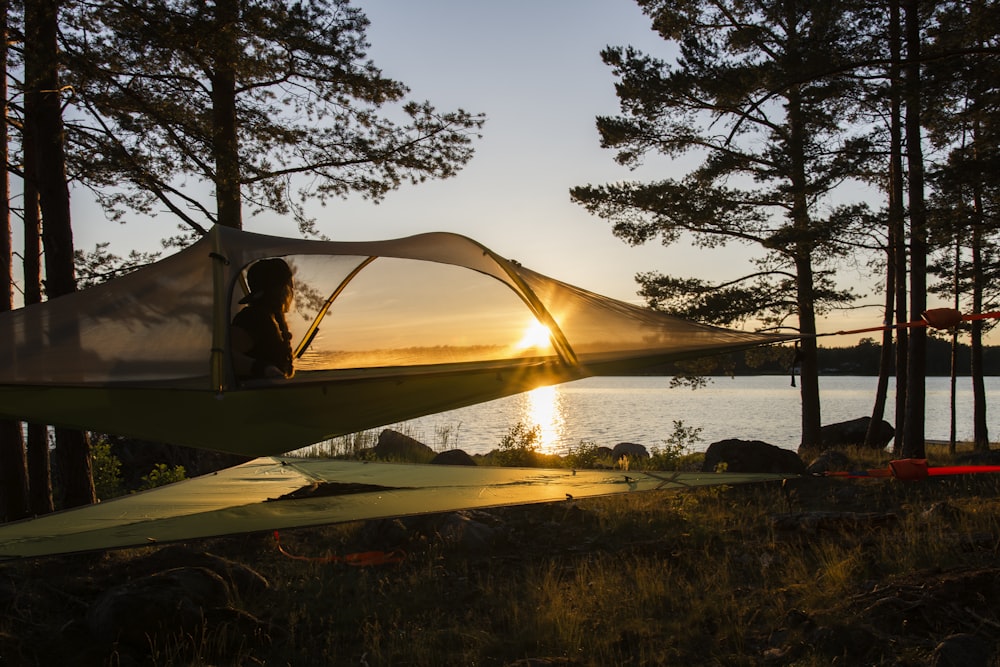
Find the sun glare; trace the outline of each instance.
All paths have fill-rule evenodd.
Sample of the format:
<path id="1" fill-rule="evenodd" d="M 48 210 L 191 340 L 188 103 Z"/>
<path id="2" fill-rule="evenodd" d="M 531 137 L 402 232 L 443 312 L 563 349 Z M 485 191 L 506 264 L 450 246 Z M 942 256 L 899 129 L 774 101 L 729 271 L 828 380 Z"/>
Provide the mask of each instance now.
<path id="1" fill-rule="evenodd" d="M 527 393 L 527 421 L 539 427 L 541 436 L 540 449 L 543 453 L 555 453 L 556 445 L 559 439 L 564 423 L 560 398 L 555 386 L 547 386 L 534 389 Z"/>
<path id="2" fill-rule="evenodd" d="M 524 332 L 522 337 L 515 346 L 518 349 L 541 348 L 548 348 L 551 344 L 551 334 L 548 328 L 536 320 L 533 320 L 527 327 Z"/>

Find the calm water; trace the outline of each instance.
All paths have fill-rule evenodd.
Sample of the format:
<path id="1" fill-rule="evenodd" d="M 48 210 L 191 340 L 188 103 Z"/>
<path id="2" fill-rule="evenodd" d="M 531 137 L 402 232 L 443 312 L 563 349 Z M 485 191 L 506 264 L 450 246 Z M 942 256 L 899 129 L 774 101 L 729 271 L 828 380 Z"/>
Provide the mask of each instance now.
<path id="1" fill-rule="evenodd" d="M 701 428 L 700 440 L 693 449 L 705 449 L 710 443 L 727 438 L 756 439 L 791 449 L 798 447 L 800 430 L 800 390 L 791 386 L 788 376 L 753 376 L 732 378 L 715 378 L 703 389 L 670 388 L 670 377 L 613 377 L 591 378 L 397 424 L 393 426 L 438 450 L 460 447 L 470 453 L 484 453 L 495 448 L 511 426 L 519 422 L 540 427 L 545 452 L 562 453 L 584 441 L 609 446 L 625 441 L 640 443 L 650 447 L 660 446 L 673 431 L 673 421 L 681 421 L 685 427 Z M 823 424 L 870 415 L 877 378 L 831 376 L 820 378 Z M 936 377 L 927 379 L 926 437 L 931 441 L 949 439 L 949 379 Z M 969 378 L 959 378 L 957 386 L 957 432 L 959 440 L 972 438 L 972 390 Z M 986 378 L 988 424 L 992 441 L 1000 437 L 1000 377 Z M 894 423 L 892 382 L 885 420 Z"/>

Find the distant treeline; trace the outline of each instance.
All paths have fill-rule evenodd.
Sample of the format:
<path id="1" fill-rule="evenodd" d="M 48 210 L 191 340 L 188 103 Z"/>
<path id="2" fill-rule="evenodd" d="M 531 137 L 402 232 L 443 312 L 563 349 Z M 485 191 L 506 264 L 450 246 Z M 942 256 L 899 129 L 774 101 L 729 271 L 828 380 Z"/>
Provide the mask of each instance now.
<path id="1" fill-rule="evenodd" d="M 820 375 L 878 375 L 881 350 L 881 344 L 868 340 L 864 340 L 854 347 L 818 348 Z M 784 358 L 749 364 L 745 353 L 735 353 L 727 357 L 721 358 L 715 367 L 685 368 L 677 363 L 646 370 L 646 374 L 673 375 L 684 373 L 708 375 L 730 374 L 749 375 L 792 373 L 791 352 Z M 951 342 L 931 337 L 927 342 L 927 376 L 948 376 L 951 372 Z M 984 351 L 984 376 L 1000 375 L 1000 346 L 985 346 Z M 960 344 L 957 357 L 957 375 L 966 376 L 970 374 L 970 346 Z"/>
<path id="2" fill-rule="evenodd" d="M 856 346 L 844 348 L 819 348 L 819 365 L 821 374 L 877 375 L 881 348 L 881 344 L 865 341 Z M 952 346 L 950 341 L 928 337 L 926 375 L 947 376 L 951 374 L 952 359 Z M 984 376 L 1000 375 L 1000 346 L 985 346 L 983 350 Z M 956 373 L 960 375 L 970 375 L 970 346 L 959 344 L 956 362 Z"/>

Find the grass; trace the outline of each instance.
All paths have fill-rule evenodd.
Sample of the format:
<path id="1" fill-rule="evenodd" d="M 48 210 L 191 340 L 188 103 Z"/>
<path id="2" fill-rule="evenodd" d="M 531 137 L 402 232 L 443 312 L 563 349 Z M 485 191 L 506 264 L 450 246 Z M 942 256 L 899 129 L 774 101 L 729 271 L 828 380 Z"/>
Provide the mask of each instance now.
<path id="1" fill-rule="evenodd" d="M 233 605 L 269 626 L 266 641 L 256 642 L 229 626 L 209 627 L 200 635 L 152 636 L 146 653 L 128 665 L 509 665 L 528 658 L 561 665 L 728 665 L 931 664 L 935 644 L 949 634 L 970 629 L 994 642 L 1000 639 L 1000 605 L 978 587 L 957 585 L 969 571 L 993 571 L 1000 542 L 1000 476 L 982 475 L 919 481 L 804 479 L 786 487 L 774 484 L 645 493 L 474 513 L 473 518 L 499 527 L 490 549 L 476 549 L 439 539 L 433 518 L 411 524 L 406 560 L 398 565 L 356 568 L 328 562 L 292 560 L 279 553 L 270 534 L 201 541 L 190 545 L 247 564 L 268 579 L 269 589 L 240 597 Z M 81 648 L 64 629 L 79 625 L 90 599 L 156 550 L 139 549 L 0 565 L 0 581 L 17 582 L 1 588 L 0 651 L 10 655 L 12 642 L 28 664 L 52 664 L 81 656 Z M 370 524 L 352 524 L 282 532 L 282 544 L 290 553 L 319 557 L 378 547 L 380 533 Z M 122 647 L 89 647 L 89 665 L 127 665 Z M 883 467 L 885 459 L 854 451 L 864 466 Z M 811 517 L 819 522 L 783 529 L 785 521 Z M 931 452 L 942 465 L 944 454 Z"/>

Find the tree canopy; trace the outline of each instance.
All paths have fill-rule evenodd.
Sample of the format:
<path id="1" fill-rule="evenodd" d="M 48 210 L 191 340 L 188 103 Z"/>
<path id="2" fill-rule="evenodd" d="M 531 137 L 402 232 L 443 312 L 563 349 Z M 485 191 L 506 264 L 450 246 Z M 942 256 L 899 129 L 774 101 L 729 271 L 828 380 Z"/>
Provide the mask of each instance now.
<path id="1" fill-rule="evenodd" d="M 356 194 L 377 201 L 402 184 L 452 176 L 473 156 L 472 144 L 485 119 L 462 109 L 440 113 L 428 102 L 407 99 L 408 87 L 385 76 L 366 55 L 368 18 L 345 0 L 219 0 L 209 3 L 192 0 L 107 1 L 67 4 L 60 26 L 74 111 L 68 135 L 73 176 L 92 187 L 102 203 L 119 218 L 131 209 L 149 214 L 165 207 L 195 229 L 217 222 L 240 227 L 242 204 L 252 213 L 267 210 L 295 216 L 304 232 L 314 230 L 303 204 Z M 209 206 L 193 181 L 215 187 L 216 208 Z"/>

